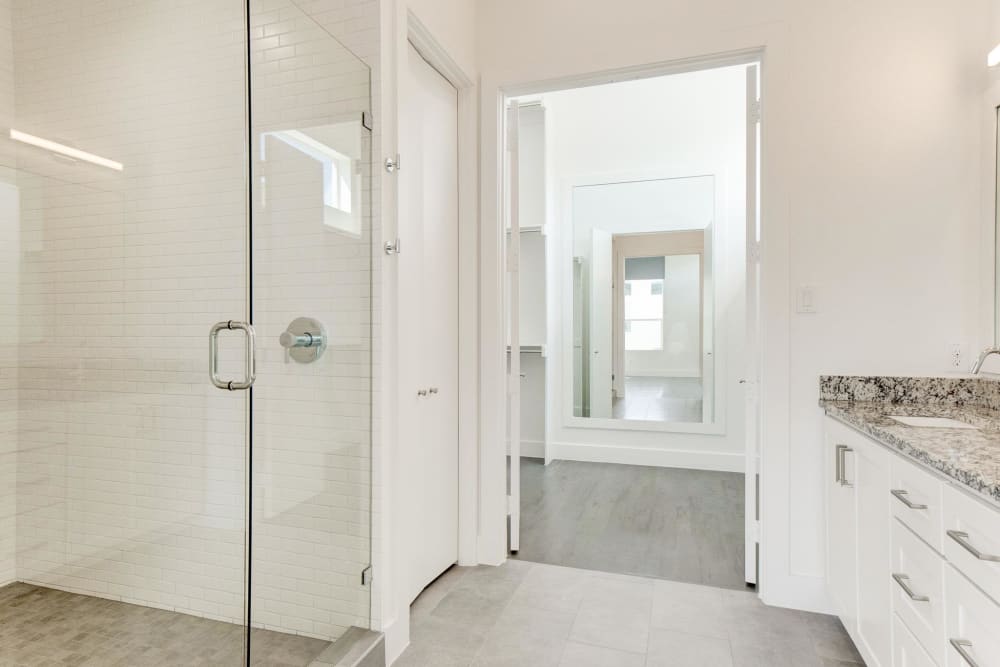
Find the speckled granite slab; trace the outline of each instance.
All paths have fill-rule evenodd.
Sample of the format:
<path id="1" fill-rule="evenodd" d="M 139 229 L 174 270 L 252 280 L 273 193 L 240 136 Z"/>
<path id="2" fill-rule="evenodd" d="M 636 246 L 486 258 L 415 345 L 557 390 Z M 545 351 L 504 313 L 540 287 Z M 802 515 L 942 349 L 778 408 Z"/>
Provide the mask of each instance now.
<path id="1" fill-rule="evenodd" d="M 821 405 L 828 415 L 857 429 L 883 444 L 936 470 L 1000 504 L 1000 411 L 996 408 L 1000 393 L 1000 381 L 987 378 L 934 378 L 822 376 L 820 385 Z M 977 429 L 933 428 L 908 426 L 891 419 L 890 415 L 909 416 L 947 417 L 973 425 Z"/>

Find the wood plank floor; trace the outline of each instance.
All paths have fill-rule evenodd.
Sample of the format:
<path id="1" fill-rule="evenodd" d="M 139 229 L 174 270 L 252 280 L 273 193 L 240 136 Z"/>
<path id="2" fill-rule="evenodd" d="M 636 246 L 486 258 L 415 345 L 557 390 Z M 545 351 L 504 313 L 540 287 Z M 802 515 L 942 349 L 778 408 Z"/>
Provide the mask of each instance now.
<path id="1" fill-rule="evenodd" d="M 52 666 L 114 666 L 243 666 L 244 630 L 242 626 L 179 613 L 19 583 L 0 588 L 0 665 Z M 303 667 L 323 663 L 322 654 L 332 644 L 326 641 L 265 630 L 255 629 L 252 633 L 252 664 L 280 667 Z"/>
<path id="2" fill-rule="evenodd" d="M 521 459 L 521 535 L 518 559 L 592 570 L 649 577 L 738 589 L 744 588 L 744 475 L 733 473 L 555 460 L 546 468 L 539 459 Z"/>

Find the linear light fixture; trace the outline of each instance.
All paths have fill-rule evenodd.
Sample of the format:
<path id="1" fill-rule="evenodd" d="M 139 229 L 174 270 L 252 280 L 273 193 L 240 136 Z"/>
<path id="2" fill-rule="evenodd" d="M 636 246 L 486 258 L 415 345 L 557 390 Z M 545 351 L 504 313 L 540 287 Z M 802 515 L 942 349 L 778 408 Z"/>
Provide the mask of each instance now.
<path id="1" fill-rule="evenodd" d="M 991 50 L 988 54 L 987 59 L 987 63 L 988 67 L 992 67 L 997 66 L 1000 62 L 1000 44 Z"/>
<path id="2" fill-rule="evenodd" d="M 54 152 L 70 158 L 84 161 L 118 171 L 123 171 L 123 164 L 115 161 L 46 139 L 25 133 L 12 128 L 10 128 L 10 139 Z"/>

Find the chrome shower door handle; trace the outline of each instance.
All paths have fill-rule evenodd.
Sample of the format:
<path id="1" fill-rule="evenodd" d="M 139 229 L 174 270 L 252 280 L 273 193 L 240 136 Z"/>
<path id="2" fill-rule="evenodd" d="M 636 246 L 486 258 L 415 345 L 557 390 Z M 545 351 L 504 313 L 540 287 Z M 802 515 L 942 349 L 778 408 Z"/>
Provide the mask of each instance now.
<path id="1" fill-rule="evenodd" d="M 248 389 L 253 385 L 255 378 L 255 334 L 253 326 L 249 323 L 229 320 L 217 323 L 210 328 L 209 341 L 209 374 L 212 384 L 218 388 L 231 391 Z M 246 351 L 244 377 L 242 380 L 224 380 L 218 376 L 218 333 L 224 330 L 239 330 L 245 332 L 246 342 Z"/>

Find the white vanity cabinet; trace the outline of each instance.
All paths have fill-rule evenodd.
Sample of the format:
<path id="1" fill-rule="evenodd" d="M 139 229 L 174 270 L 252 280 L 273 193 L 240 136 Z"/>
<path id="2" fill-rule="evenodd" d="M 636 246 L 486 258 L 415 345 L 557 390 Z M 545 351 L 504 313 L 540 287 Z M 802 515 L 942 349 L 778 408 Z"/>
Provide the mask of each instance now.
<path id="1" fill-rule="evenodd" d="M 868 665 L 881 667 L 1000 667 L 1000 509 L 956 482 L 925 467 L 832 418 L 827 418 L 825 428 L 827 523 L 827 581 L 832 604 Z"/>

